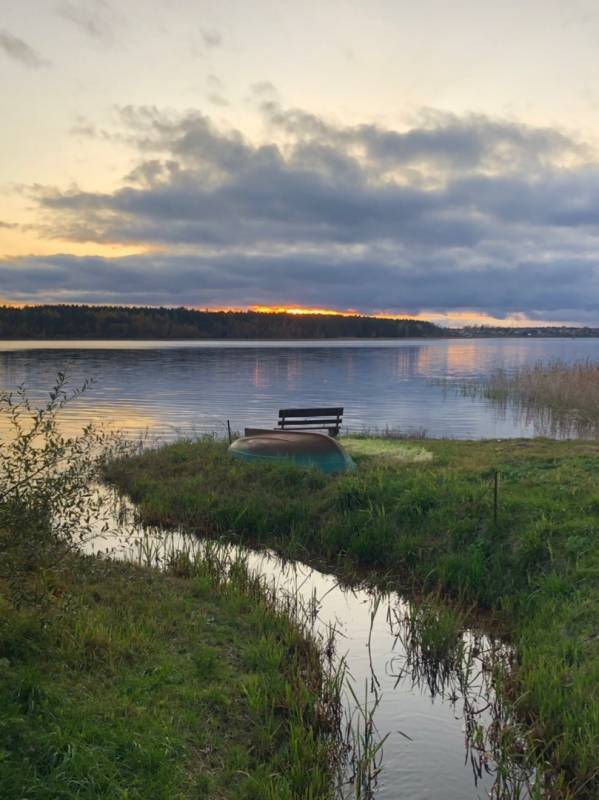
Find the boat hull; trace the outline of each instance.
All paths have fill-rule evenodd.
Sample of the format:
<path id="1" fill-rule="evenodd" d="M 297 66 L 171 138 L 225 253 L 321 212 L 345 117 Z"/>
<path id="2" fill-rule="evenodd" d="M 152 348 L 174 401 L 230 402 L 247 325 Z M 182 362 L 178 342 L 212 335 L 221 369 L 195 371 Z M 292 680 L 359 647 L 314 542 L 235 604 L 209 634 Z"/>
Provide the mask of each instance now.
<path id="1" fill-rule="evenodd" d="M 314 432 L 284 431 L 266 431 L 238 439 L 229 446 L 229 453 L 233 458 L 250 463 L 272 463 L 291 462 L 304 467 L 315 467 L 326 473 L 336 473 L 355 469 L 355 464 L 351 458 L 337 442 L 326 434 Z"/>

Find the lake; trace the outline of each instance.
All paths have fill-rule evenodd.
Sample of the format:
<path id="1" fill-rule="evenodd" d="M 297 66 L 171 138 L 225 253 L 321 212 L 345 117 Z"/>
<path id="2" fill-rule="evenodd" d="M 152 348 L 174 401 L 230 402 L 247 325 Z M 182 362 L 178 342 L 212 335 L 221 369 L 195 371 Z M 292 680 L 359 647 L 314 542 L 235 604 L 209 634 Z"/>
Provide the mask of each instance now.
<path id="1" fill-rule="evenodd" d="M 502 409 L 482 398 L 466 397 L 451 388 L 500 367 L 506 368 L 558 358 L 568 361 L 599 358 L 599 339 L 512 338 L 508 339 L 427 339 L 233 342 L 211 341 L 74 341 L 64 342 L 16 341 L 0 343 L 0 389 L 9 390 L 23 383 L 37 402 L 46 398 L 58 372 L 66 372 L 74 386 L 92 378 L 94 385 L 64 411 L 66 428 L 74 430 L 91 421 L 102 422 L 131 436 L 146 434 L 164 440 L 210 432 L 224 435 L 228 418 L 233 429 L 240 431 L 247 425 L 273 427 L 280 407 L 307 406 L 345 406 L 344 431 L 391 428 L 433 436 L 466 439 L 524 437 L 547 434 L 540 421 L 527 419 L 515 411 Z"/>

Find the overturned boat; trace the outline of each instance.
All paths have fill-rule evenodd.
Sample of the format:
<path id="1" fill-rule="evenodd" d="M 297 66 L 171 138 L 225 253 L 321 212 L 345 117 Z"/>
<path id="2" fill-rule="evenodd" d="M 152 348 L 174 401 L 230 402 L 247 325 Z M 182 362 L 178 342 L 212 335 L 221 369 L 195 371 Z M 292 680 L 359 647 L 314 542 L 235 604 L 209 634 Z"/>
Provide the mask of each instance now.
<path id="1" fill-rule="evenodd" d="M 229 452 L 233 458 L 252 463 L 270 463 L 291 462 L 304 467 L 316 467 L 326 473 L 334 473 L 355 469 L 355 463 L 342 447 L 331 437 L 325 433 L 301 431 L 276 431 L 257 431 L 236 440 L 229 446 Z"/>

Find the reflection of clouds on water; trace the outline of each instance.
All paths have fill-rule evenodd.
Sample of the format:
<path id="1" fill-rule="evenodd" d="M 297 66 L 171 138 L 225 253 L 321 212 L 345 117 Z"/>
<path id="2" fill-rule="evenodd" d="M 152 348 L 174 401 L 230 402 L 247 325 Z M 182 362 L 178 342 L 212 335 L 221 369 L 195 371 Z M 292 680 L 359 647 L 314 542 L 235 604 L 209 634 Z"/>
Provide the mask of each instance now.
<path id="1" fill-rule="evenodd" d="M 163 422 L 149 410 L 145 411 L 130 404 L 124 403 L 110 404 L 104 401 L 94 403 L 91 408 L 82 400 L 72 400 L 66 410 L 60 414 L 59 423 L 60 430 L 66 435 L 78 435 L 84 426 L 91 423 L 96 427 L 100 428 L 108 433 L 116 433 L 123 431 L 130 435 L 135 433 L 135 438 L 149 436 L 158 428 L 163 427 Z M 10 428 L 9 421 L 4 417 L 0 417 L 0 436 L 6 436 Z"/>
<path id="2" fill-rule="evenodd" d="M 526 339 L 420 340 L 312 342 L 183 342 L 43 343 L 0 343 L 0 388 L 10 389 L 24 382 L 35 402 L 44 402 L 58 371 L 66 372 L 75 386 L 92 377 L 95 385 L 64 412 L 71 431 L 93 419 L 100 419 L 134 437 L 146 431 L 162 439 L 224 431 L 227 418 L 235 431 L 250 425 L 270 427 L 276 422 L 278 408 L 308 405 L 345 406 L 345 429 L 392 428 L 407 432 L 425 429 L 430 437 L 501 438 L 536 435 L 540 422 L 524 415 L 507 414 L 487 400 L 446 391 L 434 381 L 457 382 L 483 375 L 499 365 L 508 368 L 545 358 L 580 359 L 599 355 L 599 340 Z"/>
<path id="3" fill-rule="evenodd" d="M 297 352 L 291 352 L 288 359 L 287 366 L 287 384 L 290 390 L 292 390 L 299 385 L 303 376 L 303 361 Z"/>
<path id="4" fill-rule="evenodd" d="M 426 359 L 430 349 L 414 347 L 407 347 L 398 351 L 396 357 L 392 363 L 392 369 L 391 373 L 393 377 L 399 380 L 409 379 L 421 373 L 421 369 L 420 362 Z"/>
<path id="5" fill-rule="evenodd" d="M 477 349 L 476 342 L 461 342 L 459 347 L 454 343 L 450 343 L 446 351 L 446 359 L 444 369 L 447 375 L 453 375 L 476 371 L 479 366 L 479 354 L 480 348 Z"/>

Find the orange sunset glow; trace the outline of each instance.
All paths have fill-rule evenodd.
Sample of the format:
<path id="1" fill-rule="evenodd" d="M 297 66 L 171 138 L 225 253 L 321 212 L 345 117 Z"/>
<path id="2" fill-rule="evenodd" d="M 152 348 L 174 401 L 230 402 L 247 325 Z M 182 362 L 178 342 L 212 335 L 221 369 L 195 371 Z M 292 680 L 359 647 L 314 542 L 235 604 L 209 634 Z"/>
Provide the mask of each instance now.
<path id="1" fill-rule="evenodd" d="M 323 316 L 356 317 L 364 316 L 381 319 L 419 319 L 420 316 L 400 313 L 394 314 L 383 312 L 370 312 L 353 309 L 338 309 L 291 305 L 268 305 L 256 304 L 244 307 L 224 306 L 208 306 L 198 310 L 217 312 L 252 312 L 266 314 L 286 314 L 298 316 Z"/>
<path id="2" fill-rule="evenodd" d="M 374 312 L 361 311 L 356 309 L 339 309 L 295 306 L 296 305 L 284 306 L 252 305 L 247 308 L 247 310 L 259 313 L 265 313 L 272 314 L 283 313 L 293 315 L 318 315 L 327 316 L 356 317 L 365 316 L 380 319 L 425 319 L 425 317 L 402 313 Z"/>
<path id="3" fill-rule="evenodd" d="M 375 311 L 359 310 L 354 308 L 340 309 L 293 305 L 269 305 L 255 304 L 247 306 L 211 306 L 203 307 L 195 306 L 196 310 L 216 312 L 251 312 L 269 314 L 286 314 L 300 316 L 311 316 L 367 317 L 377 319 L 429 321 L 450 327 L 475 326 L 512 327 L 527 326 L 532 324 L 536 327 L 545 327 L 555 325 L 555 321 L 537 320 L 532 321 L 524 315 L 513 315 L 503 318 L 495 317 L 475 310 L 441 313 L 434 311 L 423 311 L 416 314 L 406 313 L 394 313 L 387 311 Z M 576 324 L 567 321 L 563 324 Z"/>

